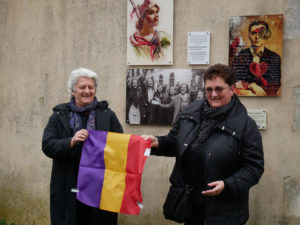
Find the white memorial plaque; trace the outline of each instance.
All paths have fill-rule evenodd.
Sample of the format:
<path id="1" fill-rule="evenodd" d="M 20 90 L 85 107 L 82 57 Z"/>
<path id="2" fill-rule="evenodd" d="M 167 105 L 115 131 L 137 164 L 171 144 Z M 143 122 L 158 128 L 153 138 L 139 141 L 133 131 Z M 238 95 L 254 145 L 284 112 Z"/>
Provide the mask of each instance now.
<path id="1" fill-rule="evenodd" d="M 251 109 L 253 110 L 248 110 L 248 114 L 256 123 L 259 129 L 266 129 L 266 110 L 264 109 L 260 110 L 256 109 Z"/>
<path id="2" fill-rule="evenodd" d="M 188 64 L 209 64 L 210 54 L 210 32 L 188 32 L 188 51 L 187 60 Z"/>

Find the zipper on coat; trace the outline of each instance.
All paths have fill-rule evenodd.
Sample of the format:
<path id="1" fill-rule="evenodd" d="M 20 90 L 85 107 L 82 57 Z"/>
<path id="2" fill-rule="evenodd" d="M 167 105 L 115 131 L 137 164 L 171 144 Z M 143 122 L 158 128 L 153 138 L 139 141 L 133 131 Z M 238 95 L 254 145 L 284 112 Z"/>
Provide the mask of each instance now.
<path id="1" fill-rule="evenodd" d="M 208 168 L 208 164 L 212 163 L 211 162 L 211 153 L 207 151 L 210 151 L 207 149 L 205 154 L 208 156 L 205 156 L 204 169 L 204 174 L 205 184 L 206 186 L 208 182 L 207 177 L 207 171 L 206 169 Z M 204 213 L 205 218 L 204 221 L 204 225 L 208 224 L 207 223 L 207 216 L 208 218 L 207 209 L 208 199 L 205 195 L 204 199 L 205 197 Z"/>

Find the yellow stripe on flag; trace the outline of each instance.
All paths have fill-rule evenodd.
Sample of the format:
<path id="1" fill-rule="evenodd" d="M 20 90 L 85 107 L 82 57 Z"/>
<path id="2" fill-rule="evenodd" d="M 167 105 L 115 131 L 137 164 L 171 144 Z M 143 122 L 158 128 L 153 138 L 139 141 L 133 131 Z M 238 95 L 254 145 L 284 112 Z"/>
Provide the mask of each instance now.
<path id="1" fill-rule="evenodd" d="M 107 136 L 106 147 L 105 145 L 104 153 L 105 171 L 102 192 L 101 191 L 100 209 L 102 209 L 115 212 L 119 212 L 121 207 L 122 202 L 125 189 L 126 168 L 127 158 L 128 145 L 131 134 L 127 134 L 129 135 L 109 132 Z"/>

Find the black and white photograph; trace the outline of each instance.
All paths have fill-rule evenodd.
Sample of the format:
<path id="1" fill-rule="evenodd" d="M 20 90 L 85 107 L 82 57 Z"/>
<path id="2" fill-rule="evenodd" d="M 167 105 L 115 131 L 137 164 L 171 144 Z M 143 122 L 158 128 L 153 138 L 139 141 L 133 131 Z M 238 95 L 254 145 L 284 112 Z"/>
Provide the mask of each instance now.
<path id="1" fill-rule="evenodd" d="M 163 125 L 171 125 L 175 120 L 178 113 L 191 102 L 202 99 L 204 95 L 204 85 L 203 81 L 204 69 L 153 69 L 133 68 L 127 70 L 127 75 L 126 80 L 127 84 L 126 91 L 126 122 L 129 124 L 140 124 Z"/>

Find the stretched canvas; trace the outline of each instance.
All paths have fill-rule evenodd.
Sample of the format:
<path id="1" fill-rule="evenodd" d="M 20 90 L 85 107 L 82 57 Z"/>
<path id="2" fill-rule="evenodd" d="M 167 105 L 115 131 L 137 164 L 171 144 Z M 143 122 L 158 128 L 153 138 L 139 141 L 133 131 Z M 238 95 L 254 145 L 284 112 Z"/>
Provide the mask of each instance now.
<path id="1" fill-rule="evenodd" d="M 280 96 L 281 92 L 281 70 L 282 48 L 283 15 L 266 15 L 262 16 L 248 16 L 230 17 L 230 27 L 229 60 L 229 65 L 233 68 L 236 77 L 235 90 L 235 94 L 242 96 Z"/>
<path id="2" fill-rule="evenodd" d="M 128 0 L 127 7 L 127 65 L 173 65 L 173 0 Z"/>

